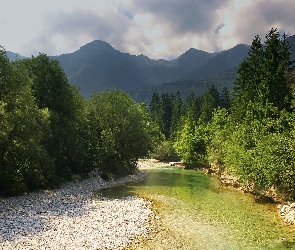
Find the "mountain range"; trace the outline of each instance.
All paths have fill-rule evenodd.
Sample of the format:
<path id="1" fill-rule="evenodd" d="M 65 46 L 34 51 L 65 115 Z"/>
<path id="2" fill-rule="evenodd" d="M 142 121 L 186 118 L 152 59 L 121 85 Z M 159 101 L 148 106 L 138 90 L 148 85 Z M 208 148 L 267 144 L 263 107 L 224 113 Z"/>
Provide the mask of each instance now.
<path id="1" fill-rule="evenodd" d="M 67 76 L 70 83 L 79 87 L 82 95 L 88 99 L 92 93 L 106 90 L 112 88 L 116 88 L 130 93 L 136 101 L 149 100 L 154 92 L 162 93 L 165 92 L 175 93 L 178 91 L 185 97 L 192 93 L 199 95 L 203 93 L 207 86 L 213 84 L 219 89 L 226 87 L 230 90 L 237 75 L 236 70 L 240 63 L 248 54 L 250 46 L 245 44 L 239 44 L 228 50 L 222 51 L 218 53 L 211 53 L 191 48 L 175 59 L 170 61 L 162 59 L 158 60 L 151 59 L 144 55 L 132 55 L 118 51 L 105 41 L 96 40 L 83 46 L 78 50 L 72 53 L 55 56 L 51 56 L 51 58 L 59 61 Z M 295 36 L 289 36 L 288 40 L 291 46 L 295 48 Z M 18 54 L 9 52 L 9 57 L 22 57 Z M 292 53 L 292 59 L 295 59 L 295 53 Z"/>

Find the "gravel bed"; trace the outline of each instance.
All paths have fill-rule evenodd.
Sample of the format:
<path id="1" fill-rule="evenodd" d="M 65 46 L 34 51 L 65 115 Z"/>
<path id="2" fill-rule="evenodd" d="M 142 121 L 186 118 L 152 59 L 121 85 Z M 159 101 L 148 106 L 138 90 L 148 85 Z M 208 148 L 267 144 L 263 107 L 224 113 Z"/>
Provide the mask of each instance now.
<path id="1" fill-rule="evenodd" d="M 278 210 L 285 223 L 292 225 L 295 225 L 295 202 L 288 202 L 284 204 L 279 204 L 278 206 Z"/>
<path id="2" fill-rule="evenodd" d="M 149 226 L 154 214 L 151 208 L 151 203 L 143 199 L 136 197 L 128 197 L 120 199 L 116 199 L 100 198 L 93 195 L 93 191 L 104 187 L 108 187 L 120 183 L 140 179 L 145 177 L 145 173 L 139 171 L 134 175 L 125 177 L 115 181 L 106 182 L 102 180 L 98 174 L 93 174 L 91 178 L 66 184 L 57 190 L 43 191 L 28 194 L 23 196 L 6 198 L 0 199 L 0 249 L 12 250 L 52 249 L 56 250 L 63 249 L 123 249 L 139 238 L 147 238 L 151 231 Z"/>

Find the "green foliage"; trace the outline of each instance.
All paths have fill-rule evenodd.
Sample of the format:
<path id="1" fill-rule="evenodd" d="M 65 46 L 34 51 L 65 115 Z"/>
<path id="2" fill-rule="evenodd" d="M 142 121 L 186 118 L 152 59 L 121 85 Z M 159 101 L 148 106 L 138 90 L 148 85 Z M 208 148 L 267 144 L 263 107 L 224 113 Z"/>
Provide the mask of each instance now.
<path id="1" fill-rule="evenodd" d="M 248 182 L 254 182 L 259 188 L 266 188 L 274 186 L 285 192 L 294 194 L 295 181 L 294 177 L 295 169 L 294 161 L 295 153 L 293 133 L 294 129 L 293 125 L 294 117 L 283 111 L 278 119 L 268 118 L 261 120 L 254 119 L 248 112 L 244 123 L 236 126 L 235 130 L 228 134 L 227 141 L 223 146 L 224 158 L 225 165 L 234 169 L 237 174 L 241 177 L 241 180 Z"/>
<path id="2" fill-rule="evenodd" d="M 186 117 L 190 117 L 190 119 L 197 120 L 200 118 L 201 114 L 202 97 L 198 97 L 193 94 L 191 94 L 185 101 L 183 105 L 183 116 Z"/>
<path id="3" fill-rule="evenodd" d="M 76 88 L 70 85 L 58 62 L 50 59 L 44 54 L 21 61 L 9 62 L 4 49 L 0 49 L 0 195 L 13 195 L 45 187 L 52 187 L 63 179 L 70 179 L 73 174 L 84 174 L 98 167 L 105 178 L 110 178 L 114 175 L 130 174 L 135 170 L 138 158 L 150 155 L 160 160 L 171 161 L 182 160 L 185 164 L 192 165 L 209 162 L 216 162 L 224 165 L 227 170 L 232 170 L 243 182 L 253 182 L 260 188 L 275 187 L 289 195 L 295 197 L 295 115 L 293 110 L 294 100 L 293 91 L 295 82 L 290 50 L 286 36 L 280 36 L 276 29 L 272 29 L 267 35 L 264 45 L 257 35 L 254 39 L 247 58 L 240 64 L 232 98 L 225 87 L 220 94 L 222 82 L 218 88 L 213 85 L 205 90 L 203 96 L 190 95 L 182 102 L 180 91 L 176 94 L 167 93 L 159 94 L 154 93 L 149 108 L 145 103 L 137 104 L 124 92 L 113 90 L 93 94 L 89 100 L 85 101 Z"/>
<path id="4" fill-rule="evenodd" d="M 165 138 L 164 134 L 162 134 L 160 130 L 160 126 L 151 118 L 151 115 L 145 102 L 143 102 L 139 105 L 140 113 L 141 111 L 141 116 L 143 120 L 143 126 L 146 134 L 148 135 L 147 138 L 146 137 L 149 147 L 148 146 L 149 154 L 152 154 L 157 147 L 165 140 Z"/>
<path id="5" fill-rule="evenodd" d="M 254 39 L 248 57 L 240 65 L 238 71 L 239 75 L 235 82 L 234 94 L 231 96 L 225 87 L 220 94 L 213 85 L 205 91 L 201 98 L 191 94 L 182 105 L 177 125 L 172 131 L 176 136 L 169 137 L 173 140 L 173 147 L 167 142 L 160 145 L 158 150 L 164 155 L 168 155 L 169 150 L 174 148 L 183 162 L 190 165 L 208 161 L 221 164 L 229 171 L 235 174 L 244 182 L 253 182 L 259 188 L 275 187 L 282 191 L 290 197 L 295 196 L 295 163 L 294 133 L 295 129 L 293 108 L 294 102 L 293 90 L 294 86 L 294 69 L 292 65 L 290 49 L 285 35 L 280 36 L 276 29 L 272 29 L 266 36 L 265 45 L 257 35 Z M 155 110 L 161 106 L 161 99 L 158 95 L 158 102 L 153 103 Z M 171 107 L 177 106 L 176 99 L 171 99 Z M 161 122 L 165 124 L 165 118 Z"/>
<path id="6" fill-rule="evenodd" d="M 152 100 L 149 106 L 149 109 L 151 120 L 159 126 L 160 130 L 165 136 L 167 140 L 175 136 L 177 130 L 179 125 L 180 120 L 182 113 L 182 102 L 181 97 L 179 91 L 176 95 L 172 94 L 164 93 L 160 96 L 156 93 L 153 94 Z"/>
<path id="7" fill-rule="evenodd" d="M 39 56 L 24 60 L 24 63 L 33 79 L 32 88 L 39 109 L 46 108 L 50 111 L 50 129 L 45 142 L 46 147 L 51 157 L 55 159 L 56 171 L 59 176 L 68 179 L 70 178 L 72 173 L 88 172 L 93 166 L 92 160 L 89 151 L 88 141 L 90 136 L 87 130 L 87 122 L 85 114 L 85 106 L 84 101 L 76 89 L 70 85 L 65 74 L 57 61 L 52 60 L 44 54 L 40 54 Z"/>
<path id="8" fill-rule="evenodd" d="M 60 183 L 64 178 L 71 178 L 71 174 L 80 174 L 88 172 L 96 166 L 97 159 L 95 153 L 95 149 L 92 144 L 92 137 L 88 121 L 85 114 L 85 101 L 75 88 L 70 85 L 58 62 L 50 60 L 46 55 L 41 54 L 37 57 L 11 63 L 6 57 L 5 50 L 1 48 L 0 59 L 0 118 L 0 190 L 2 195 L 13 195 L 46 187 L 53 187 Z"/>
<path id="9" fill-rule="evenodd" d="M 162 161 L 166 162 L 175 161 L 179 161 L 180 159 L 176 152 L 175 148 L 172 141 L 164 141 L 160 143 L 159 143 L 152 154 L 151 155 L 152 158 Z"/>
<path id="10" fill-rule="evenodd" d="M 8 60 L 4 50 L 1 50 L 0 59 L 0 113 L 1 119 L 0 126 L 1 130 L 0 134 L 1 138 L 0 143 L 0 189 L 2 193 L 7 195 L 16 194 L 46 186 L 50 180 L 54 177 L 54 171 L 53 160 L 48 154 L 42 143 L 49 128 L 49 114 L 47 109 L 38 109 L 31 91 L 31 81 L 25 68 L 17 62 L 12 65 Z"/>
<path id="11" fill-rule="evenodd" d="M 191 165 L 199 163 L 203 161 L 206 151 L 205 147 L 206 129 L 205 125 L 199 122 L 196 122 L 190 119 L 186 119 L 183 124 L 182 129 L 180 130 L 175 143 L 175 148 L 177 153 L 185 164 Z"/>
<path id="12" fill-rule="evenodd" d="M 219 108 L 213 111 L 212 119 L 207 125 L 208 137 L 206 142 L 206 146 L 208 161 L 212 163 L 215 163 L 224 164 L 224 149 L 229 136 L 230 136 L 231 130 L 230 126 L 228 113 L 226 109 L 221 109 Z"/>
<path id="13" fill-rule="evenodd" d="M 260 106 L 259 110 L 270 105 L 281 110 L 285 109 L 290 111 L 291 104 L 293 99 L 292 92 L 292 85 L 294 85 L 294 69 L 292 65 L 290 48 L 284 34 L 281 38 L 276 29 L 272 29 L 266 36 L 265 45 L 262 45 L 260 38 L 256 36 L 252 43 L 252 46 L 249 52 L 249 57 L 244 60 L 240 65 L 238 71 L 239 76 L 235 83 L 233 103 L 234 102 L 233 112 L 237 120 L 242 120 L 246 111 L 253 107 Z"/>
<path id="14" fill-rule="evenodd" d="M 146 129 L 146 125 L 139 107 L 128 95 L 123 92 L 114 90 L 98 93 L 92 95 L 89 101 L 88 110 L 89 119 L 92 120 L 91 129 L 96 131 L 96 147 L 98 151 L 101 171 L 110 172 L 117 175 L 120 174 L 132 173 L 136 166 L 136 162 L 138 158 L 146 155 L 149 148 L 149 137 Z"/>
<path id="15" fill-rule="evenodd" d="M 294 114 L 292 110 L 292 102 L 293 98 L 292 91 L 294 87 L 294 69 L 292 66 L 290 49 L 285 35 L 280 36 L 276 29 L 272 29 L 266 36 L 265 46 L 262 44 L 260 39 L 257 35 L 252 43 L 252 46 L 249 52 L 249 57 L 242 62 L 238 70 L 239 76 L 235 83 L 233 99 L 230 115 L 222 114 L 223 112 L 217 111 L 214 115 L 209 129 L 210 139 L 210 143 L 207 148 L 210 161 L 215 160 L 220 162 L 225 165 L 227 169 L 233 170 L 240 178 L 243 182 L 253 182 L 258 188 L 264 188 L 275 187 L 293 197 L 295 193 L 295 170 L 294 159 L 295 155 L 294 144 Z"/>
<path id="16" fill-rule="evenodd" d="M 226 109 L 227 111 L 230 107 L 231 100 L 230 99 L 230 94 L 227 88 L 225 87 L 224 87 L 221 92 L 220 99 L 220 107 Z"/>
<path id="17" fill-rule="evenodd" d="M 209 122 L 211 120 L 214 109 L 220 106 L 220 96 L 218 91 L 214 85 L 212 85 L 204 92 L 202 100 L 201 108 L 201 112 L 200 119 L 205 122 Z"/>
<path id="18" fill-rule="evenodd" d="M 170 131 L 170 135 L 171 139 L 175 138 L 175 137 L 180 126 L 180 120 L 182 115 L 183 105 L 180 93 L 178 91 L 177 93 L 174 97 L 173 95 L 172 109 L 172 113 Z"/>

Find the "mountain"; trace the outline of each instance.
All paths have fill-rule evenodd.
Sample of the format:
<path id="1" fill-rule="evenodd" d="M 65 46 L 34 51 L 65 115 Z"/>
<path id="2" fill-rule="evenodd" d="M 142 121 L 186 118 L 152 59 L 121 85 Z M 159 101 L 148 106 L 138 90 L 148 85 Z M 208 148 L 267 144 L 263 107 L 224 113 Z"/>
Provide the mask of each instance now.
<path id="1" fill-rule="evenodd" d="M 70 83 L 79 87 L 83 96 L 87 98 L 94 92 L 98 92 L 112 88 L 116 88 L 130 93 L 136 100 L 140 101 L 145 98 L 149 98 L 150 92 L 155 91 L 163 92 L 164 91 L 176 92 L 179 90 L 185 96 L 191 91 L 195 93 L 202 93 L 206 85 L 226 86 L 231 90 L 236 74 L 236 70 L 240 63 L 248 54 L 251 45 L 239 44 L 228 50 L 217 53 L 210 53 L 192 48 L 185 52 L 176 59 L 170 61 L 162 59 L 158 60 L 151 59 L 144 55 L 132 55 L 118 51 L 105 41 L 96 40 L 83 46 L 75 52 L 58 56 L 52 56 L 51 58 L 59 61 L 67 76 Z M 287 39 L 291 47 L 295 49 L 295 36 L 290 36 Z M 19 54 L 11 52 L 7 52 L 8 57 L 12 60 L 16 57 L 23 58 Z M 295 54 L 293 50 L 292 59 L 295 60 Z"/>
<path id="2" fill-rule="evenodd" d="M 16 61 L 14 60 L 20 59 L 20 60 L 25 58 L 25 57 L 20 55 L 20 54 L 9 51 L 6 51 L 7 58 L 11 61 Z"/>
<path id="3" fill-rule="evenodd" d="M 178 90 L 184 99 L 192 93 L 199 96 L 203 94 L 206 89 L 212 84 L 216 86 L 219 91 L 226 87 L 230 90 L 233 88 L 235 79 L 238 77 L 237 69 L 241 61 L 248 56 L 248 52 L 250 48 L 250 45 L 238 44 L 231 49 L 218 53 L 201 65 L 196 69 L 174 81 L 157 86 L 138 89 L 130 91 L 130 95 L 138 102 L 145 100 L 149 102 L 154 92 L 161 94 L 166 92 L 169 93 L 176 93 Z M 295 35 L 287 38 L 290 46 L 291 58 L 295 63 Z"/>
<path id="4" fill-rule="evenodd" d="M 199 79 L 201 78 L 213 76 L 229 70 L 238 66 L 247 55 L 250 47 L 251 46 L 243 44 L 239 44 L 228 50 L 220 52 L 215 56 L 199 67 L 196 70 L 192 71 L 188 74 L 181 77 L 180 80 L 186 80 Z"/>
<path id="5" fill-rule="evenodd" d="M 82 93 L 85 97 L 89 97 L 93 92 L 97 92 L 112 88 L 117 88 L 125 91 L 129 91 L 143 87 L 157 86 L 163 83 L 173 81 L 184 75 L 189 73 L 205 63 L 210 59 L 216 55 L 214 54 L 194 49 L 190 49 L 178 58 L 174 60 L 169 61 L 161 59 L 159 60 L 154 60 L 142 55 L 137 56 L 115 50 L 109 43 L 97 40 L 82 46 L 78 51 L 68 54 L 52 57 L 51 58 L 59 61 L 61 65 L 68 77 L 70 83 L 80 87 Z"/>
<path id="6" fill-rule="evenodd" d="M 193 93 L 197 96 L 201 96 L 204 92 L 209 86 L 213 85 L 221 92 L 225 86 L 229 91 L 233 88 L 234 82 L 237 76 L 237 68 L 233 68 L 227 71 L 226 71 L 214 76 L 201 78 L 196 80 L 183 80 L 166 83 L 157 86 L 138 89 L 129 92 L 130 96 L 138 103 L 144 101 L 150 103 L 153 93 L 157 93 L 160 95 L 164 93 L 174 94 L 179 91 L 183 100 Z"/>
<path id="7" fill-rule="evenodd" d="M 292 57 L 291 55 L 291 60 L 295 61 L 295 34 L 294 36 L 290 36 L 287 38 L 287 42 L 288 40 L 290 47 L 291 45 Z"/>
<path id="8" fill-rule="evenodd" d="M 228 50 L 218 53 L 211 53 L 191 48 L 176 59 L 170 61 L 164 60 L 154 60 L 142 55 L 135 56 L 128 53 L 123 53 L 115 49 L 109 44 L 100 40 L 96 40 L 83 46 L 78 50 L 72 53 L 58 56 L 50 58 L 58 60 L 66 73 L 71 84 L 79 86 L 82 94 L 87 98 L 94 92 L 98 92 L 112 88 L 116 88 L 128 92 L 143 88 L 155 87 L 165 83 L 196 80 L 207 77 L 215 76 L 238 66 L 243 59 L 247 54 L 249 49 L 249 45 L 240 44 Z"/>

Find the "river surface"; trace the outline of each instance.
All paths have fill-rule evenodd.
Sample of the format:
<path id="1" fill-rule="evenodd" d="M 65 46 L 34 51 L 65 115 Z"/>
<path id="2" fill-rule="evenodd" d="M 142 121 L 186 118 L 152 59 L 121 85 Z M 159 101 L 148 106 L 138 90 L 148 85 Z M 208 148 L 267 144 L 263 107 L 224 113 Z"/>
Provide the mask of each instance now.
<path id="1" fill-rule="evenodd" d="M 164 167 L 153 170 L 149 170 L 148 178 L 142 181 L 130 183 L 101 190 L 98 191 L 100 195 L 112 198 L 120 198 L 126 196 L 138 196 L 146 198 L 153 201 L 153 207 L 158 215 L 159 232 L 151 239 L 145 241 L 133 249 L 193 249 L 209 250 L 227 249 L 295 249 L 295 227 L 285 225 L 281 220 L 278 215 L 277 209 L 275 204 L 258 203 L 252 195 L 243 193 L 230 188 L 220 187 L 219 182 L 216 178 L 205 175 L 203 172 L 192 170 L 187 170 L 175 167 Z"/>

